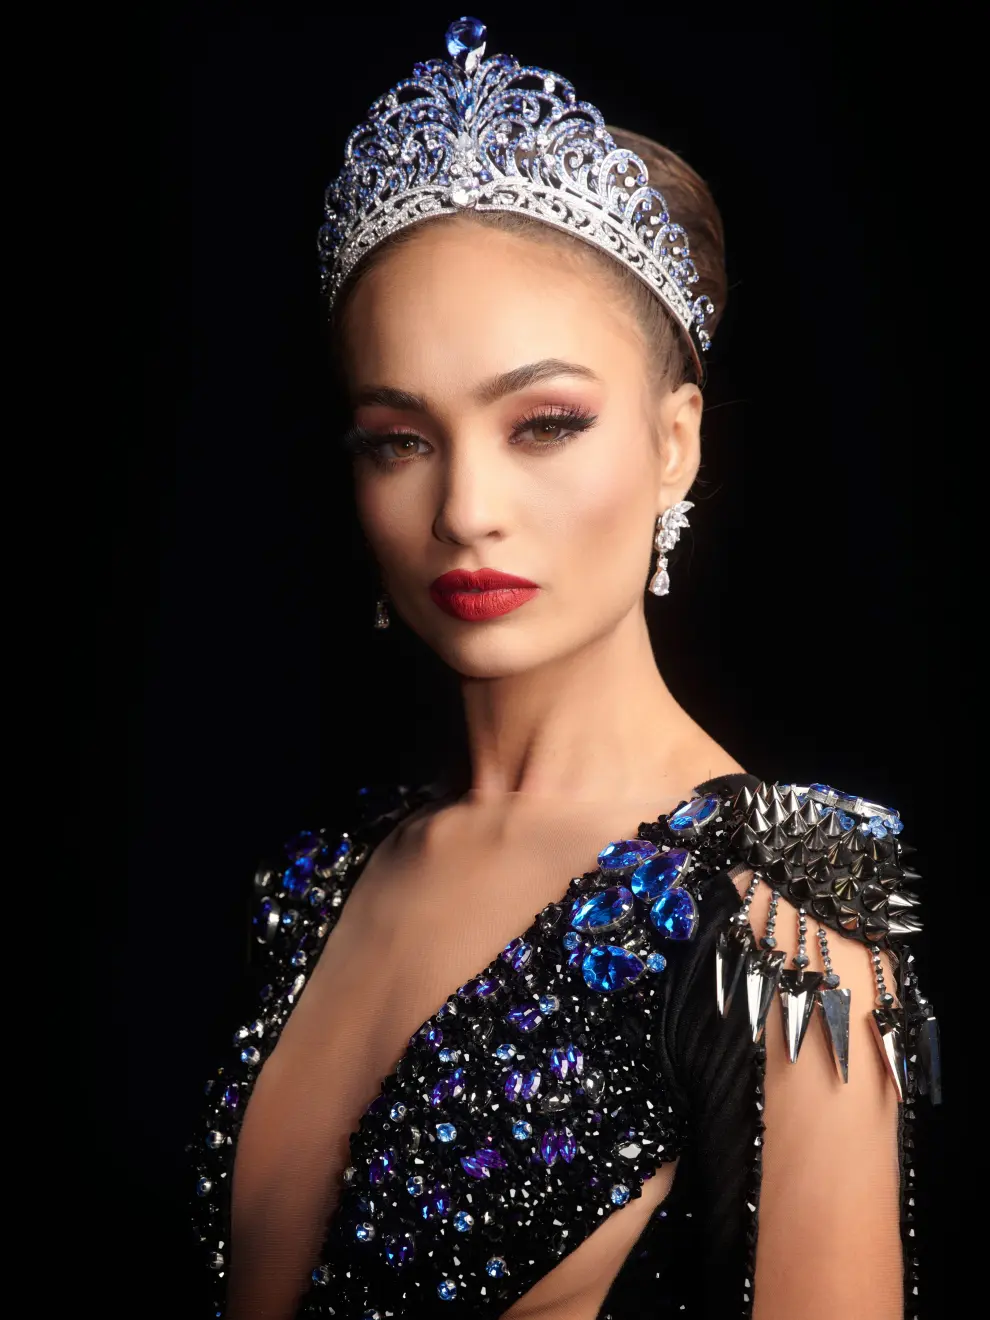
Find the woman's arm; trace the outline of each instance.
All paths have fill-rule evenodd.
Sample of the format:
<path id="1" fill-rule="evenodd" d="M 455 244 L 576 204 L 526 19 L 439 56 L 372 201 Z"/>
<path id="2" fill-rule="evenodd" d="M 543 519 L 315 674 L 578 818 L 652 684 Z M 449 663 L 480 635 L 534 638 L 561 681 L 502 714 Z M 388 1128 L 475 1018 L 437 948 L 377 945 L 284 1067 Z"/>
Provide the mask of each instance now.
<path id="1" fill-rule="evenodd" d="M 897 1096 L 873 1039 L 870 1011 L 875 1006 L 876 989 L 869 949 L 832 932 L 828 942 L 833 967 L 851 993 L 848 1083 L 838 1076 L 819 1021 L 811 1021 L 796 1064 L 788 1061 L 779 1000 L 776 995 L 765 1029 L 766 1067 L 763 1168 L 756 1261 L 754 1320 L 901 1320 L 903 1313 L 902 1253 L 900 1236 Z M 797 949 L 797 911 L 783 899 L 778 908 L 776 930 L 779 948 L 787 950 L 787 967 Z M 756 936 L 764 934 L 770 895 L 767 885 L 760 885 L 749 915 Z M 813 919 L 809 919 L 811 969 L 822 970 Z M 886 984 L 895 985 L 888 957 L 882 955 Z M 749 876 L 735 880 L 744 893 Z"/>

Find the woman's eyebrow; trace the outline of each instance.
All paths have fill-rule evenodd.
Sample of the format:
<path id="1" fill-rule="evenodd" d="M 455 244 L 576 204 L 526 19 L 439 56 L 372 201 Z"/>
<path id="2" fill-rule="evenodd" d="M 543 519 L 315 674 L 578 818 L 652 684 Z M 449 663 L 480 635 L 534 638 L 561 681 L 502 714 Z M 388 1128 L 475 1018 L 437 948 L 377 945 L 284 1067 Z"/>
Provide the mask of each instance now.
<path id="1" fill-rule="evenodd" d="M 549 358 L 519 366 L 482 382 L 471 391 L 471 397 L 477 402 L 486 405 L 552 377 L 569 376 L 598 382 L 601 378 L 588 367 L 559 359 Z M 405 390 L 386 386 L 369 386 L 356 392 L 352 400 L 353 407 L 378 405 L 404 411 L 425 412 L 430 411 L 426 397 Z"/>

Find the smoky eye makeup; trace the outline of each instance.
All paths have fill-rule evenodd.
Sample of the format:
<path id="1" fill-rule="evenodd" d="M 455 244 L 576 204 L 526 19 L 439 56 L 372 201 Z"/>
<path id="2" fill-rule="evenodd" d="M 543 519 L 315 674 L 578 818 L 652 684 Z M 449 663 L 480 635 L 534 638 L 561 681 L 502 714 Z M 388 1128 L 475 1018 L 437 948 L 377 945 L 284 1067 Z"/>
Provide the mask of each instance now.
<path id="1" fill-rule="evenodd" d="M 534 453 L 558 448 L 594 426 L 598 415 L 580 406 L 542 405 L 528 411 L 511 426 L 507 439 L 512 446 L 527 445 Z M 430 445 L 415 432 L 398 429 L 382 431 L 356 425 L 349 428 L 339 439 L 343 449 L 352 456 L 367 455 L 382 466 L 397 466 L 423 456 L 411 448 L 404 457 L 387 455 L 388 446 L 401 443 Z"/>

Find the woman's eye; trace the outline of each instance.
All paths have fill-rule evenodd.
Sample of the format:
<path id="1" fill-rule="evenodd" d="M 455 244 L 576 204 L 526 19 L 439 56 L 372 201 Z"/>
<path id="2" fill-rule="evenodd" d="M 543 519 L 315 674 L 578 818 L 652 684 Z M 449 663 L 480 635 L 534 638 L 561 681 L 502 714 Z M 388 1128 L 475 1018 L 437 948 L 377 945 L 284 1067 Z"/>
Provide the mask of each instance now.
<path id="1" fill-rule="evenodd" d="M 570 435 L 563 421 L 546 420 L 534 423 L 526 427 L 522 434 L 530 433 L 537 442 L 546 443 L 559 443 Z"/>
<path id="2" fill-rule="evenodd" d="M 413 435 L 380 436 L 370 443 L 378 458 L 388 461 L 393 461 L 412 458 L 422 453 L 429 452 L 429 445 L 418 437 Z"/>

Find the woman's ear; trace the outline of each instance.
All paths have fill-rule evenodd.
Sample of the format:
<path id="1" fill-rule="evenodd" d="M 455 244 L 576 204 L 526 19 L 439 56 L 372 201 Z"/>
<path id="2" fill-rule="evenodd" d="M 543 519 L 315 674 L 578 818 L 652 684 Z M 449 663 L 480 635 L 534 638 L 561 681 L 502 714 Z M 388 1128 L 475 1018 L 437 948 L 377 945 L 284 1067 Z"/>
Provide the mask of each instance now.
<path id="1" fill-rule="evenodd" d="M 658 513 L 684 499 L 694 482 L 700 465 L 700 426 L 703 407 L 703 398 L 700 389 L 692 383 L 686 383 L 665 396 L 659 405 L 658 427 L 661 449 L 660 488 L 658 492 Z"/>

